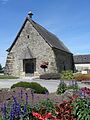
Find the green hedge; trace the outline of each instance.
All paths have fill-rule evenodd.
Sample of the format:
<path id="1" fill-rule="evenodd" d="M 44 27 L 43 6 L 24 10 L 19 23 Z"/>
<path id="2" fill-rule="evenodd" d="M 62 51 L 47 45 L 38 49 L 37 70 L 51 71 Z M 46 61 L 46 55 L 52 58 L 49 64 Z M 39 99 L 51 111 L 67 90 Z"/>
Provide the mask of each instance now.
<path id="1" fill-rule="evenodd" d="M 60 79 L 60 74 L 58 73 L 46 73 L 41 75 L 40 74 L 40 79 L 48 79 L 46 80 L 51 79 Z"/>
<path id="2" fill-rule="evenodd" d="M 48 92 L 47 88 L 43 87 L 38 83 L 34 82 L 19 82 L 17 83 L 12 85 L 11 88 L 11 89 L 17 87 L 19 87 L 30 88 L 34 90 L 34 93 L 43 94 L 47 93 Z"/>

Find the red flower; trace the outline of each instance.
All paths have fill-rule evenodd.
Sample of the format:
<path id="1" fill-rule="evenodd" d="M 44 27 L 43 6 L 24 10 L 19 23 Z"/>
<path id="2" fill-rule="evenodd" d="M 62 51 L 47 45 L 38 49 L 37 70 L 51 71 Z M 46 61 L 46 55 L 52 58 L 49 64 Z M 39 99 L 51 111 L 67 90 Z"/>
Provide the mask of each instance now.
<path id="1" fill-rule="evenodd" d="M 52 118 L 52 113 L 47 113 L 45 116 L 45 118 Z"/>
<path id="2" fill-rule="evenodd" d="M 47 68 L 48 66 L 48 62 L 41 62 L 43 63 L 39 66 L 42 68 Z"/>
<path id="3" fill-rule="evenodd" d="M 42 116 L 42 115 L 36 112 L 32 112 L 33 116 L 39 119 L 40 120 L 45 120 L 46 118 L 49 119 L 47 118 L 52 118 L 52 113 L 47 113 L 47 114 Z"/>
<path id="4" fill-rule="evenodd" d="M 32 112 L 33 116 L 39 118 L 39 120 L 44 120 L 40 114 L 36 112 Z"/>

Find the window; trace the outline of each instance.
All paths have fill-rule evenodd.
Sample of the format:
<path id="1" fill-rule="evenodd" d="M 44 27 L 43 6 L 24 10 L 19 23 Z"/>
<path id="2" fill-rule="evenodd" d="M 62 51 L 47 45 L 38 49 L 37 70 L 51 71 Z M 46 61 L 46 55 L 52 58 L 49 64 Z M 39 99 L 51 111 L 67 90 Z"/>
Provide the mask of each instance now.
<path id="1" fill-rule="evenodd" d="M 29 39 L 29 35 L 27 35 L 28 40 Z"/>

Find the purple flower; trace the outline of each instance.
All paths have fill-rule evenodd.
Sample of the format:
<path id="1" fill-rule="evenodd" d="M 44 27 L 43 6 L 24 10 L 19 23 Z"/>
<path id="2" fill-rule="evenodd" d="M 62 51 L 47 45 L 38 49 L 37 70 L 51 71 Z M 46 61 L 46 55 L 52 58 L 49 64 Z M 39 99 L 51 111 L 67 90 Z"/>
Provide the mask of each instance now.
<path id="1" fill-rule="evenodd" d="M 3 116 L 4 120 L 6 120 L 6 103 L 4 103 L 3 108 Z"/>
<path id="2" fill-rule="evenodd" d="M 15 118 L 19 119 L 20 118 L 21 108 L 20 104 L 18 103 L 16 97 L 13 96 L 13 99 L 14 101 L 11 108 L 10 116 L 9 120 L 13 120 Z"/>
<path id="3" fill-rule="evenodd" d="M 49 92 L 45 91 L 45 97 L 48 99 Z"/>
<path id="4" fill-rule="evenodd" d="M 21 100 L 23 97 L 23 91 L 21 89 Z"/>
<path id="5" fill-rule="evenodd" d="M 11 108 L 10 117 L 9 115 L 9 120 L 13 120 L 15 116 L 15 111 L 14 110 L 15 106 L 14 108 L 15 104 L 13 104 Z"/>
<path id="6" fill-rule="evenodd" d="M 79 85 L 78 84 L 76 80 L 75 82 L 75 86 Z"/>
<path id="7" fill-rule="evenodd" d="M 85 91 L 79 90 L 79 93 L 80 97 L 84 98 L 86 95 L 85 96 Z"/>
<path id="8" fill-rule="evenodd" d="M 25 92 L 26 96 L 26 104 L 28 104 L 28 94 L 26 93 Z"/>
<path id="9" fill-rule="evenodd" d="M 32 88 L 31 92 L 32 100 L 34 100 L 34 90 Z"/>
<path id="10" fill-rule="evenodd" d="M 27 111 L 27 104 L 25 104 L 24 107 L 23 112 L 23 116 L 25 116 Z"/>
<path id="11" fill-rule="evenodd" d="M 12 96 L 15 104 L 17 104 L 17 101 L 15 96 Z"/>

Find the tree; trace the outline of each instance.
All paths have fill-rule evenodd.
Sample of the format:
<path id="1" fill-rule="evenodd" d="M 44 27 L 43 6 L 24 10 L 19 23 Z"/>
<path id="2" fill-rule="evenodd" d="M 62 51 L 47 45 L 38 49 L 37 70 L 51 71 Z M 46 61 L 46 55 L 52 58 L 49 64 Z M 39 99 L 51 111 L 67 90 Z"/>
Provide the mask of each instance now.
<path id="1" fill-rule="evenodd" d="M 3 69 L 1 63 L 0 66 L 0 73 L 1 73 Z"/>

